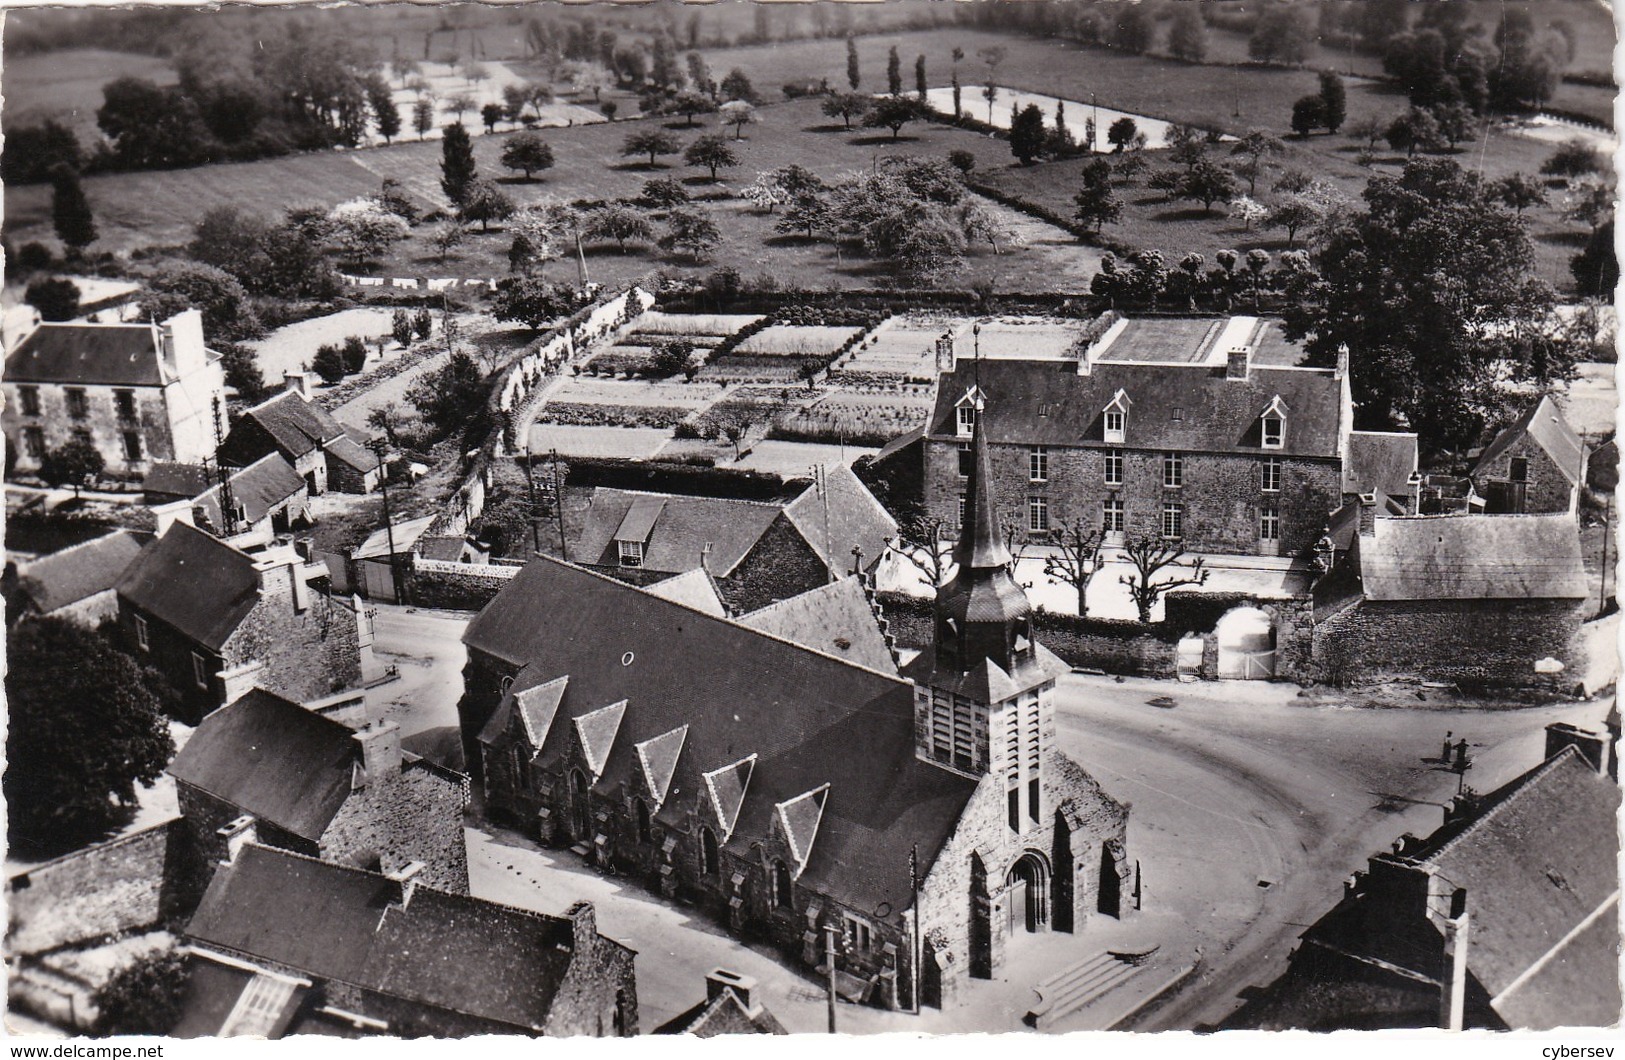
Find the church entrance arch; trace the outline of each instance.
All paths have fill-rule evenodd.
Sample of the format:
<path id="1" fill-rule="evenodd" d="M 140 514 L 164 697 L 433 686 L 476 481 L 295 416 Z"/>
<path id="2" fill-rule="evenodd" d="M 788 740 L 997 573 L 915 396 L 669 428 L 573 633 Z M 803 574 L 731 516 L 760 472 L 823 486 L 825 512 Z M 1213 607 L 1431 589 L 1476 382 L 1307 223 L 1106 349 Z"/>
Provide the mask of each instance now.
<path id="1" fill-rule="evenodd" d="M 1009 901 L 1009 916 L 1008 929 L 1011 934 L 1032 933 L 1047 929 L 1049 921 L 1049 868 L 1042 856 L 1029 850 L 1019 858 L 1007 873 L 1006 884 Z"/>
<path id="2" fill-rule="evenodd" d="M 591 817 L 586 776 L 578 769 L 573 769 L 570 774 L 571 782 L 571 794 L 570 807 L 573 838 L 578 842 L 590 839 Z"/>
<path id="3" fill-rule="evenodd" d="M 1275 672 L 1276 631 L 1270 615 L 1265 611 L 1251 607 L 1240 607 L 1230 611 L 1221 618 L 1216 628 L 1218 656 L 1217 675 L 1220 679 L 1271 679 Z"/>

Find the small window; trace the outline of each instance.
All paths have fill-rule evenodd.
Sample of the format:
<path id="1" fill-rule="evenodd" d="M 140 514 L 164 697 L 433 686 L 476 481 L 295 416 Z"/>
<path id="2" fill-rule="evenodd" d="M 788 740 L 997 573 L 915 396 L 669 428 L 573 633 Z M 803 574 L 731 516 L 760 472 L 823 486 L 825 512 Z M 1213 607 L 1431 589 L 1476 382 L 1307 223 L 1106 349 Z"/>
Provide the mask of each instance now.
<path id="1" fill-rule="evenodd" d="M 1181 539 L 1183 535 L 1183 505 L 1176 503 L 1167 503 L 1163 505 L 1162 520 L 1162 537 L 1169 539 Z"/>
<path id="2" fill-rule="evenodd" d="M 194 681 L 199 688 L 207 688 L 209 676 L 207 662 L 201 654 L 195 651 L 191 653 Z"/>
<path id="3" fill-rule="evenodd" d="M 793 880 L 788 865 L 780 858 L 774 862 L 773 871 L 775 905 L 782 909 L 793 909 Z"/>
<path id="4" fill-rule="evenodd" d="M 973 435 L 976 419 L 976 409 L 971 405 L 960 405 L 957 411 L 957 433 L 964 438 Z"/>
<path id="5" fill-rule="evenodd" d="M 1020 791 L 1018 786 L 1007 791 L 1007 823 L 1011 831 L 1021 832 L 1020 798 Z"/>
<path id="6" fill-rule="evenodd" d="M 116 415 L 120 421 L 131 422 L 136 419 L 136 407 L 134 390 L 121 389 L 114 392 L 114 402 Z"/>
<path id="7" fill-rule="evenodd" d="M 1122 533 L 1124 529 L 1124 501 L 1116 499 L 1109 499 L 1103 502 L 1103 531 L 1107 533 Z"/>
<path id="8" fill-rule="evenodd" d="M 1164 486 L 1168 488 L 1176 488 L 1183 486 L 1183 460 L 1181 455 L 1176 453 L 1170 453 L 1164 455 Z"/>
<path id="9" fill-rule="evenodd" d="M 1029 498 L 1028 504 L 1029 520 L 1029 531 L 1033 533 L 1047 533 L 1050 529 L 1047 498 L 1035 496 Z"/>
<path id="10" fill-rule="evenodd" d="M 22 429 L 22 448 L 26 456 L 35 459 L 43 458 L 45 451 L 45 444 L 43 428 L 29 426 Z"/>
<path id="11" fill-rule="evenodd" d="M 130 462 L 138 462 L 144 457 L 140 432 L 135 430 L 126 430 L 121 432 L 121 440 L 125 459 Z"/>
<path id="12" fill-rule="evenodd" d="M 636 822 L 639 841 L 646 844 L 652 842 L 652 820 L 649 805 L 643 798 L 639 797 L 635 801 Z"/>
<path id="13" fill-rule="evenodd" d="M 1284 420 L 1278 415 L 1271 414 L 1263 417 L 1262 422 L 1262 443 L 1264 448 L 1282 448 L 1284 440 Z"/>
<path id="14" fill-rule="evenodd" d="M 1184 416 L 1184 411 L 1182 407 L 1175 406 L 1171 408 L 1170 418 L 1172 422 L 1183 422 Z"/>
<path id="15" fill-rule="evenodd" d="M 719 870 L 719 854 L 717 836 L 709 826 L 702 826 L 701 831 L 700 867 L 702 876 L 715 876 Z"/>
<path id="16" fill-rule="evenodd" d="M 1041 809 L 1041 784 L 1039 778 L 1033 777 L 1028 784 L 1028 811 L 1029 819 L 1035 824 L 1040 821 Z"/>
<path id="17" fill-rule="evenodd" d="M 68 388 L 64 391 L 67 410 L 70 417 L 74 419 L 83 419 L 88 417 L 88 402 L 86 391 L 82 388 Z"/>
<path id="18" fill-rule="evenodd" d="M 1108 486 L 1122 486 L 1124 479 L 1124 458 L 1122 450 L 1113 449 L 1105 451 L 1104 460 L 1104 483 Z"/>
<path id="19" fill-rule="evenodd" d="M 37 416 L 41 414 L 40 398 L 38 388 L 34 386 L 20 386 L 18 390 L 19 402 L 22 414 L 30 416 Z"/>
<path id="20" fill-rule="evenodd" d="M 1031 482 L 1044 482 L 1048 480 L 1048 461 L 1047 448 L 1043 446 L 1035 446 L 1030 449 L 1029 456 L 1029 476 Z"/>
<path id="21" fill-rule="evenodd" d="M 1517 457 L 1511 459 L 1509 477 L 1513 482 L 1527 482 L 1529 477 L 1529 462 L 1527 458 Z"/>
<path id="22" fill-rule="evenodd" d="M 134 627 L 137 644 L 142 651 L 150 650 L 148 624 L 144 618 L 138 615 L 134 619 Z"/>
<path id="23" fill-rule="evenodd" d="M 849 949 L 863 952 L 867 952 L 872 948 L 873 938 L 871 925 L 865 920 L 843 913 L 843 938 Z"/>
<path id="24" fill-rule="evenodd" d="M 522 790 L 530 790 L 530 780 L 529 771 L 526 767 L 525 757 L 522 748 L 518 743 L 510 744 L 510 768 L 517 787 Z"/>
<path id="25" fill-rule="evenodd" d="M 1125 414 L 1120 410 L 1112 409 L 1106 411 L 1104 415 L 1104 433 L 1106 442 L 1122 443 L 1124 439 Z"/>
<path id="26" fill-rule="evenodd" d="M 1261 467 L 1261 490 L 1265 492 L 1278 492 L 1281 487 L 1281 461 L 1274 457 L 1265 459 Z"/>
<path id="27" fill-rule="evenodd" d="M 622 541 L 618 543 L 619 557 L 619 566 L 636 568 L 643 566 L 644 554 L 644 544 L 639 541 Z"/>
<path id="28" fill-rule="evenodd" d="M 974 461 L 974 452 L 971 442 L 959 442 L 958 447 L 958 473 L 960 477 L 969 477 Z"/>
<path id="29" fill-rule="evenodd" d="M 1280 540 L 1281 532 L 1281 518 L 1279 506 L 1266 506 L 1260 509 L 1260 537 L 1262 541 L 1273 542 Z"/>

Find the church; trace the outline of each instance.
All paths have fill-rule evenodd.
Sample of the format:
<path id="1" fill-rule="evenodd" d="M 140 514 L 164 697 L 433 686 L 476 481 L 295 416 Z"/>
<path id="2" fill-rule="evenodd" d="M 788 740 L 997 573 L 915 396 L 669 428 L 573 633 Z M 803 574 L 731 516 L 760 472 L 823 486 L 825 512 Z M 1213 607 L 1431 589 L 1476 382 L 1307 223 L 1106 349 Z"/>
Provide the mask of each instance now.
<path id="1" fill-rule="evenodd" d="M 897 675 L 692 606 L 547 557 L 533 559 L 469 626 L 461 720 L 465 741 L 476 747 L 487 812 L 528 834 L 702 909 L 740 937 L 773 943 L 792 961 L 822 969 L 832 948 L 842 994 L 891 1007 L 948 1004 L 967 979 L 999 975 L 1012 934 L 1082 930 L 1090 917 L 1124 915 L 1129 866 L 1124 847 L 1128 810 L 1055 747 L 1054 689 L 1067 667 L 1033 637 L 1031 604 L 1012 577 L 992 497 L 986 438 L 978 430 L 955 575 L 935 602 L 935 642 Z"/>

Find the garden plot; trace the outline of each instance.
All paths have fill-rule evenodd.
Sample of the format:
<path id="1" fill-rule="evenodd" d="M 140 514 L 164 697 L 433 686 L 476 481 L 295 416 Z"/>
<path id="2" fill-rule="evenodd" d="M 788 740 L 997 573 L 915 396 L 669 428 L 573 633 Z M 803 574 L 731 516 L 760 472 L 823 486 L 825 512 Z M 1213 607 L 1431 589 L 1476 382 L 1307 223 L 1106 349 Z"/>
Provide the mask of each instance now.
<path id="1" fill-rule="evenodd" d="M 279 387 L 285 373 L 306 370 L 320 345 L 337 345 L 353 334 L 369 341 L 369 347 L 377 337 L 391 335 L 393 309 L 356 308 L 291 324 L 274 331 L 266 337 L 244 344 L 252 350 L 268 384 Z"/>
<path id="2" fill-rule="evenodd" d="M 979 336 L 962 335 L 958 343 L 958 356 L 974 355 L 978 349 L 981 357 L 989 358 L 1032 360 L 1074 360 L 1077 355 L 1075 348 L 1088 326 L 1088 321 L 1011 317 L 981 323 Z"/>
<path id="3" fill-rule="evenodd" d="M 839 463 L 850 465 L 863 456 L 874 456 L 880 449 L 853 445 L 821 444 L 769 440 L 757 443 L 745 457 L 730 466 L 738 469 L 777 474 L 786 477 L 809 476 L 813 467 Z"/>
<path id="4" fill-rule="evenodd" d="M 639 317 L 624 336 L 592 358 L 582 367 L 590 374 L 635 375 L 644 372 L 654 348 L 665 341 L 679 339 L 690 342 L 702 361 L 709 359 L 711 352 L 744 328 L 761 320 L 759 315 L 735 314 L 667 314 L 655 311 Z"/>
<path id="5" fill-rule="evenodd" d="M 669 429 L 707 407 L 722 394 L 723 388 L 713 385 L 576 378 L 564 382 L 537 414 L 536 423 L 584 426 Z"/>
<path id="6" fill-rule="evenodd" d="M 937 377 L 935 343 L 945 333 L 960 334 L 970 325 L 968 318 L 949 318 L 940 320 L 895 318 L 878 327 L 875 332 L 857 346 L 847 360 L 840 364 L 836 373 L 840 380 L 864 384 L 913 381 L 928 382 Z"/>
<path id="7" fill-rule="evenodd" d="M 925 424 L 931 413 L 933 399 L 929 389 L 915 393 L 860 393 L 841 391 L 829 392 L 812 403 L 781 413 L 776 417 L 769 436 L 773 440 L 872 446 L 882 446 L 893 439 Z"/>
<path id="8" fill-rule="evenodd" d="M 761 315 L 741 314 L 670 314 L 658 311 L 649 311 L 638 317 L 630 327 L 630 334 L 636 336 L 681 337 L 693 340 L 704 337 L 722 337 L 731 336 L 762 319 Z"/>
<path id="9" fill-rule="evenodd" d="M 700 374 L 701 379 L 720 381 L 789 382 L 797 380 L 805 362 L 814 361 L 826 365 L 845 351 L 846 347 L 864 333 L 865 328 L 854 326 L 772 325 L 746 338 L 730 352 L 711 358 Z"/>
<path id="10" fill-rule="evenodd" d="M 538 424 L 531 429 L 531 452 L 544 453 L 556 450 L 562 456 L 638 459 L 650 459 L 670 440 L 670 431 L 662 429 L 571 425 Z"/>

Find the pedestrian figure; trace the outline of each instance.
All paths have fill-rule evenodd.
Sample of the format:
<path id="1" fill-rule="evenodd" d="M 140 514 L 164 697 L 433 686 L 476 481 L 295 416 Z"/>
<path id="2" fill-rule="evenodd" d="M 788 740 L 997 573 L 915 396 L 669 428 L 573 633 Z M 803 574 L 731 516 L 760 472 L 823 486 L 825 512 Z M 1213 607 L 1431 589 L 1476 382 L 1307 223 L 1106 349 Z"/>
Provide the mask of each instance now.
<path id="1" fill-rule="evenodd" d="M 1451 757 L 1452 743 L 1452 732 L 1448 731 L 1444 739 L 1443 748 L 1439 762 L 1448 763 Z"/>
<path id="2" fill-rule="evenodd" d="M 1455 763 L 1455 769 L 1459 772 L 1465 772 L 1467 768 L 1467 753 L 1468 743 L 1464 737 L 1457 744 L 1455 750 L 1456 754 Z"/>

